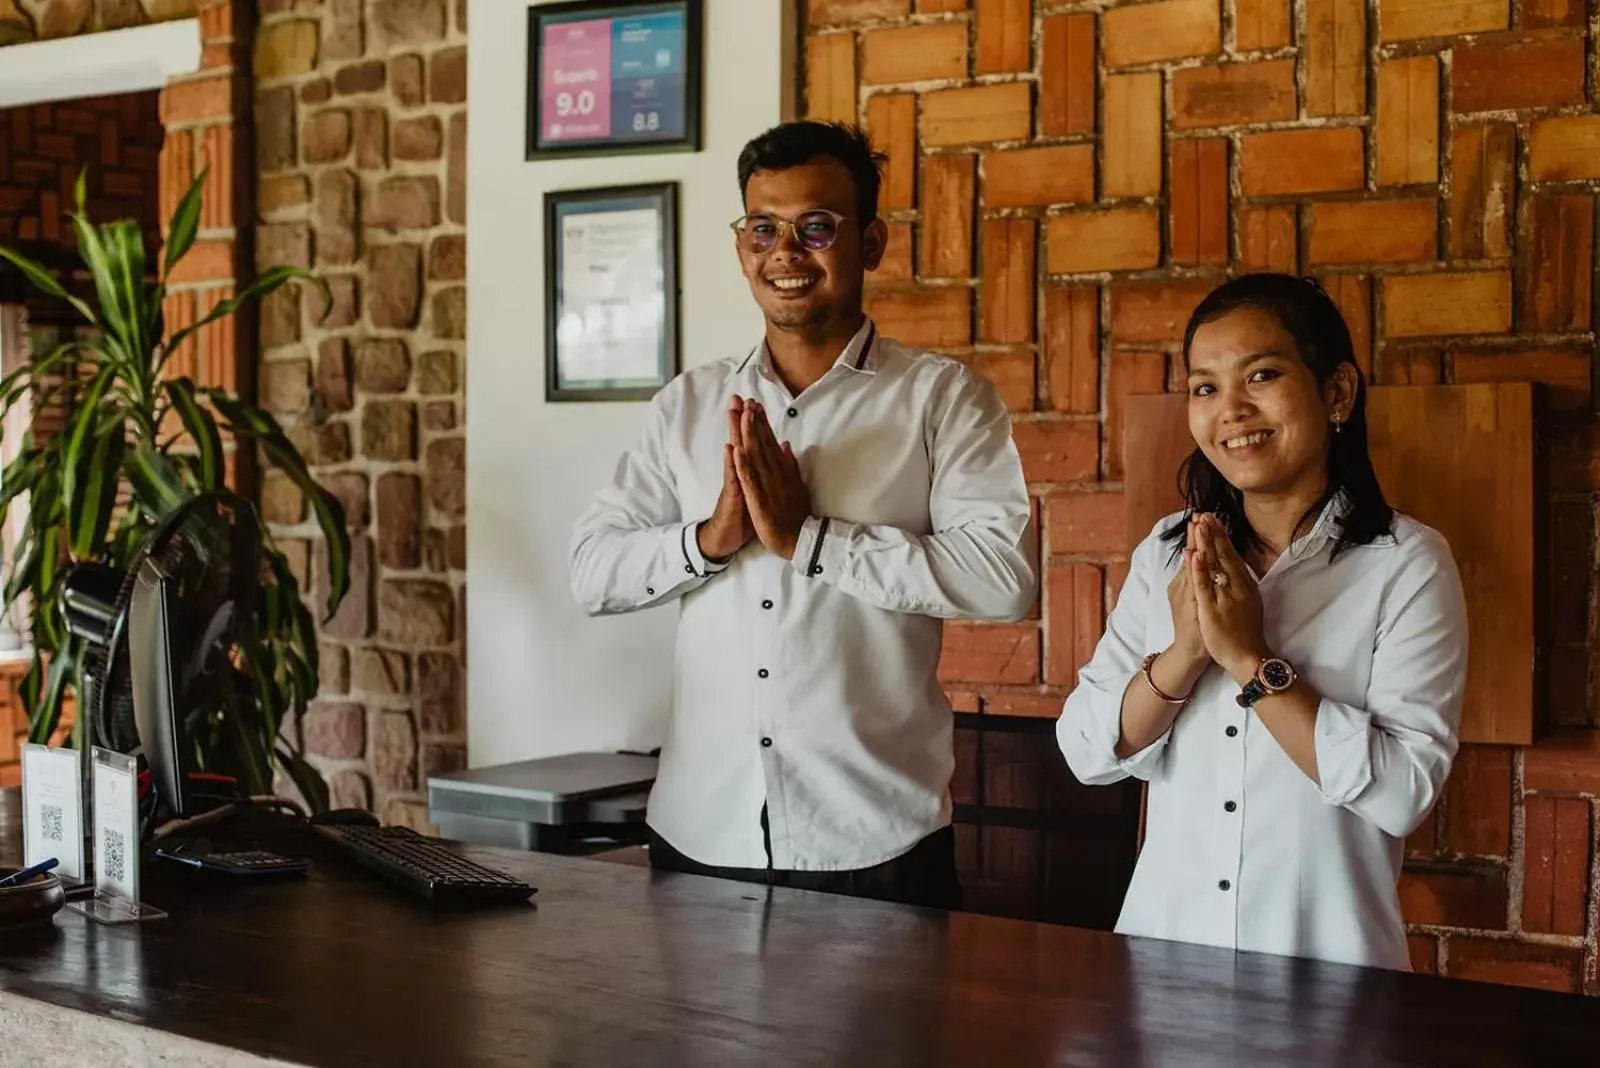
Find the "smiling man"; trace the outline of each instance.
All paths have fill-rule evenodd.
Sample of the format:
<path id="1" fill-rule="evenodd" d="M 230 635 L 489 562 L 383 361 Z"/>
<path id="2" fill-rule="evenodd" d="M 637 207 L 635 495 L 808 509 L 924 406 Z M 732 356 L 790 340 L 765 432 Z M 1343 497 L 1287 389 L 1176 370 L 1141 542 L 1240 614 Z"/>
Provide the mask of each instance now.
<path id="1" fill-rule="evenodd" d="M 734 249 L 767 325 L 751 350 L 686 372 L 656 395 L 641 439 L 573 529 L 573 595 L 590 614 L 618 613 L 679 602 L 672 714 L 647 815 L 655 867 L 948 908 L 960 906 L 950 802 L 953 718 L 936 675 L 944 619 L 1021 619 L 1036 600 L 1036 577 L 1027 537 L 1030 507 L 1007 411 L 991 383 L 952 359 L 907 348 L 881 335 L 863 311 L 863 278 L 883 257 L 887 228 L 877 214 L 880 158 L 854 127 L 800 121 L 773 128 L 746 145 L 737 168 L 746 212 L 732 224 Z"/>

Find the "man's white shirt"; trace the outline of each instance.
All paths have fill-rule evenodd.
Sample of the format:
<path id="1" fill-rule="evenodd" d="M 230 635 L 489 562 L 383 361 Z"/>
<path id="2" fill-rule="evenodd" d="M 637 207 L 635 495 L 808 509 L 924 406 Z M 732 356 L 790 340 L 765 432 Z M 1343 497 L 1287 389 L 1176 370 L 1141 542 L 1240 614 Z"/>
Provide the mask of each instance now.
<path id="1" fill-rule="evenodd" d="M 676 378 L 653 400 L 641 440 L 620 458 L 614 477 L 575 524 L 571 541 L 572 591 L 586 612 L 609 615 L 679 601 L 671 718 L 647 815 L 653 829 L 688 858 L 718 867 L 764 868 L 770 863 L 759 814 L 766 805 L 772 867 L 791 870 L 850 871 L 891 860 L 949 822 L 953 716 L 936 677 L 944 619 L 1012 620 L 1025 616 L 1035 602 L 1037 581 L 1029 528 L 1032 514 L 1008 413 L 993 384 L 953 359 L 910 349 L 880 336 L 868 320 L 823 378 L 795 397 L 776 373 L 764 343 L 746 355 L 697 368 Z M 753 541 L 722 565 L 707 561 L 697 548 L 696 527 L 711 516 L 722 487 L 730 400 L 735 394 L 761 402 L 779 441 L 792 445 L 813 502 L 791 561 Z"/>

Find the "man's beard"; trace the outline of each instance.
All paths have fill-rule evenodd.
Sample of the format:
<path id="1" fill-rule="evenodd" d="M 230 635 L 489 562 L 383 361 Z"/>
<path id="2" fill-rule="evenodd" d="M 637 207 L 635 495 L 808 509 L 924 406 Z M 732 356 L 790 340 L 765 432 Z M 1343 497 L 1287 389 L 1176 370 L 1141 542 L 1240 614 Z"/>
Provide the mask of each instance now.
<path id="1" fill-rule="evenodd" d="M 826 305 L 817 304 L 798 307 L 786 304 L 780 304 L 767 312 L 767 318 L 772 325 L 787 329 L 800 329 L 813 328 L 824 325 L 832 318 L 832 308 Z"/>

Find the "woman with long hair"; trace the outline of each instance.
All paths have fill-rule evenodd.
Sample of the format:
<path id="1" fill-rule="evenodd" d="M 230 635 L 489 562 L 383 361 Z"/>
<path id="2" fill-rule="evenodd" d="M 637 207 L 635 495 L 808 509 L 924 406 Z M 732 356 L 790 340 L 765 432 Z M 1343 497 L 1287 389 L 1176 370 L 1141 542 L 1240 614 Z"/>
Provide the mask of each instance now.
<path id="1" fill-rule="evenodd" d="M 1253 274 L 1227 281 L 1201 301 L 1184 332 L 1188 423 L 1197 446 L 1182 470 L 1185 511 L 1163 519 L 1133 553 L 1128 576 L 1094 656 L 1082 670 L 1057 726 L 1058 743 L 1077 778 L 1098 785 L 1134 776 L 1149 781 L 1145 840 L 1117 926 L 1122 933 L 1405 970 L 1410 963 L 1397 895 L 1404 841 L 1437 799 L 1456 752 L 1467 657 L 1465 609 L 1457 567 L 1442 535 L 1389 507 L 1371 464 L 1366 436 L 1365 387 L 1339 307 L 1316 282 L 1284 275 Z"/>

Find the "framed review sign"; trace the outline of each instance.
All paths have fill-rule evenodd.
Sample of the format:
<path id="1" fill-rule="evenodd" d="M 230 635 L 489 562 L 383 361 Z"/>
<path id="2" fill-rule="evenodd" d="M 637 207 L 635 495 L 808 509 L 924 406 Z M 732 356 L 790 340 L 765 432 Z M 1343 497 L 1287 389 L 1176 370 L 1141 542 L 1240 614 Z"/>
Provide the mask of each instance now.
<path id="1" fill-rule="evenodd" d="M 699 150 L 701 139 L 702 0 L 580 0 L 529 8 L 527 131 L 526 158 Z"/>
<path id="2" fill-rule="evenodd" d="M 547 401 L 634 401 L 651 399 L 679 370 L 677 184 L 658 184 L 553 192 L 545 196 L 545 344 Z"/>

